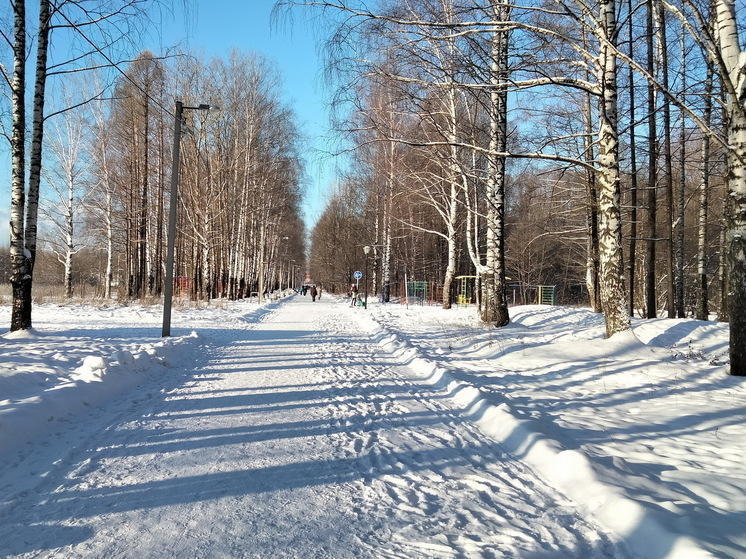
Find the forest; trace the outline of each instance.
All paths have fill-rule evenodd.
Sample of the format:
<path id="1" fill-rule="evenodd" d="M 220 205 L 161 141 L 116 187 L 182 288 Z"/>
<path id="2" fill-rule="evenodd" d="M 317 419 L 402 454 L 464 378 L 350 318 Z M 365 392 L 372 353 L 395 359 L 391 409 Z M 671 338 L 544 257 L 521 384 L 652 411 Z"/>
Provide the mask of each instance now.
<path id="1" fill-rule="evenodd" d="M 404 294 L 403 281 L 423 282 L 446 309 L 459 299 L 464 280 L 474 283 L 468 301 L 475 302 L 483 322 L 500 327 L 510 322 L 509 303 L 536 301 L 538 286 L 553 285 L 560 304 L 586 304 L 605 315 L 607 336 L 630 329 L 630 316 L 731 320 L 731 373 L 746 374 L 746 267 L 744 244 L 746 229 L 746 60 L 742 39 L 746 10 L 729 0 L 560 1 L 505 3 L 489 0 L 418 0 L 378 2 L 374 10 L 361 1 L 286 2 L 285 7 L 301 5 L 311 17 L 333 18 L 337 25 L 326 46 L 328 73 L 340 81 L 335 98 L 337 125 L 347 141 L 339 151 L 354 150 L 354 160 L 312 233 L 311 276 L 344 292 L 355 270 L 370 265 L 371 291 L 384 301 Z"/>
<path id="2" fill-rule="evenodd" d="M 746 58 L 742 37 L 746 10 L 735 0 L 553 0 L 507 4 L 496 0 L 281 0 L 275 18 L 295 17 L 324 31 L 325 75 L 333 93 L 329 106 L 340 141 L 328 150 L 349 161 L 312 232 L 307 253 L 300 205 L 304 176 L 301 135 L 291 106 L 280 103 L 281 77 L 262 55 L 237 53 L 210 61 L 187 52 L 127 55 L 158 2 L 143 0 L 42 1 L 30 12 L 17 0 L 3 14 L 4 133 L 11 159 L 10 250 L 6 266 L 12 291 L 11 331 L 31 328 L 34 270 L 56 276 L 70 298 L 76 282 L 103 298 L 158 300 L 164 288 L 166 215 L 177 207 L 174 289 L 195 299 L 239 298 L 296 285 L 306 274 L 331 291 L 346 292 L 357 269 L 369 269 L 370 290 L 386 303 L 401 296 L 411 280 L 448 309 L 455 301 L 474 303 L 483 322 L 499 327 L 510 323 L 509 304 L 535 302 L 540 286 L 551 286 L 559 304 L 587 304 L 605 316 L 607 336 L 630 329 L 630 316 L 730 320 L 731 373 L 746 375 Z M 176 106 L 184 106 L 183 133 L 174 138 Z M 181 185 L 175 205 L 169 202 L 174 174 Z M 171 145 L 181 145 L 180 165 L 172 165 Z"/>
<path id="3" fill-rule="evenodd" d="M 300 135 L 292 108 L 280 102 L 281 78 L 271 63 L 260 55 L 235 52 L 207 61 L 184 51 L 160 56 L 144 50 L 127 59 L 128 45 L 122 44 L 149 24 L 150 11 L 158 2 L 127 0 L 116 2 L 41 2 L 37 24 L 31 24 L 23 2 L 13 2 L 14 41 L 5 35 L 13 49 L 13 74 L 5 73 L 11 118 L 2 121 L 12 154 L 11 248 L 1 267 L 13 290 L 12 330 L 31 327 L 32 286 L 36 270 L 36 294 L 49 285 L 62 285 L 63 297 L 115 298 L 121 301 L 156 301 L 163 296 L 171 186 L 176 102 L 185 107 L 180 125 L 177 213 L 173 276 L 176 295 L 204 301 L 215 298 L 241 299 L 297 284 L 305 267 L 303 228 L 299 207 L 304 171 L 299 150 Z M 36 46 L 33 88 L 26 86 L 25 57 L 31 42 Z M 33 103 L 25 102 L 33 92 Z"/>

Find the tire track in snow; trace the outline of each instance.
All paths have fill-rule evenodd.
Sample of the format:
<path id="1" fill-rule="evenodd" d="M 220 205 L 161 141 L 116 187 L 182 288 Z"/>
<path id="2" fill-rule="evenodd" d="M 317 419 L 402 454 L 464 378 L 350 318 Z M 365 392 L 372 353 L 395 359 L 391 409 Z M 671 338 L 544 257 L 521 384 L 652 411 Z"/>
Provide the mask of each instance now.
<path id="1" fill-rule="evenodd" d="M 393 526 L 393 531 L 368 534 L 364 542 L 376 555 L 396 557 L 498 557 L 542 553 L 553 556 L 622 557 L 604 533 L 580 517 L 571 502 L 548 487 L 528 468 L 502 451 L 472 424 L 462 420 L 427 388 L 413 384 L 396 371 L 398 364 L 363 336 L 357 341 L 340 342 L 325 356 L 330 360 L 329 376 L 340 394 L 355 394 L 354 399 L 337 396 L 328 409 L 342 432 L 335 435 L 342 455 L 356 457 L 363 472 L 362 481 L 356 482 L 356 509 L 361 517 L 379 517 L 382 525 Z M 324 320 L 321 326 L 341 339 L 350 338 L 349 329 L 339 328 L 350 320 L 341 312 Z M 364 356 L 380 365 L 349 363 Z M 407 416 L 427 417 L 429 421 L 406 421 Z"/>
<path id="2" fill-rule="evenodd" d="M 398 375 L 399 365 L 364 334 L 353 333 L 351 317 L 336 305 L 300 302 L 284 306 L 278 315 L 265 316 L 256 335 L 225 334 L 222 347 L 213 347 L 204 358 L 211 365 L 155 402 L 140 402 L 111 423 L 108 431 L 97 431 L 41 489 L 47 499 L 18 506 L 15 524 L 42 517 L 43 528 L 89 528 L 95 532 L 63 546 L 43 547 L 31 541 L 29 556 L 164 557 L 200 556 L 365 558 L 546 557 L 610 558 L 616 555 L 606 536 L 578 516 L 572 504 L 545 485 L 530 470 L 506 454 L 439 400 L 439 395 Z M 13 527 L 0 527 L 0 537 L 8 536 Z"/>
<path id="3" fill-rule="evenodd" d="M 58 516 L 70 518 L 63 525 L 72 534 L 77 527 L 82 535 L 87 529 L 88 522 L 75 517 L 85 511 L 85 502 L 65 503 L 65 495 L 70 492 L 84 492 L 98 487 L 123 488 L 139 481 L 143 470 L 166 478 L 173 473 L 163 466 L 162 456 L 155 454 L 143 454 L 124 460 L 110 454 L 114 451 L 142 444 L 142 432 L 163 430 L 168 424 L 169 414 L 160 416 L 163 402 L 197 389 L 210 391 L 216 387 L 218 381 L 210 380 L 210 360 L 219 354 L 226 341 L 239 339 L 258 326 L 272 320 L 284 301 L 236 317 L 228 336 L 230 340 L 205 338 L 205 353 L 198 368 L 188 376 L 181 373 L 159 379 L 154 377 L 145 379 L 142 385 L 104 406 L 96 406 L 88 415 L 79 417 L 54 436 L 58 438 L 54 445 L 45 440 L 36 441 L 24 459 L 0 471 L 0 478 L 14 478 L 12 471 L 30 463 L 29 473 L 33 478 L 21 492 L 5 485 L 4 499 L 0 504 L 0 542 L 12 535 L 1 527 L 23 533 L 23 538 L 44 540 L 47 532 L 55 532 L 43 523 L 27 522 L 22 530 L 18 530 L 18 517 L 35 517 L 26 511 L 31 501 L 35 506 L 61 510 Z M 191 518 L 177 518 L 173 523 L 177 534 L 170 533 L 162 539 L 189 537 L 195 544 L 195 551 L 209 543 L 209 539 L 200 538 L 206 528 L 195 525 Z M 70 557 L 70 551 L 63 549 L 22 554 L 31 557 Z M 98 540 L 107 540 L 107 533 L 116 534 L 121 525 L 101 526 L 97 534 Z M 131 552 L 108 548 L 106 557 L 135 557 Z M 147 525 L 141 525 L 140 538 L 158 540 L 158 533 L 152 533 Z M 54 450 L 64 449 L 64 453 L 44 464 L 48 447 Z M 83 543 L 83 548 L 93 555 L 98 555 L 93 546 Z M 10 556 L 10 552 L 0 544 L 0 557 Z M 156 509 L 152 515 L 158 519 L 162 517 Z M 203 554 L 196 552 L 195 556 L 209 556 L 209 551 Z M 34 546 L 20 545 L 16 541 L 16 547 L 22 548 Z M 217 465 L 209 470 L 217 471 Z"/>

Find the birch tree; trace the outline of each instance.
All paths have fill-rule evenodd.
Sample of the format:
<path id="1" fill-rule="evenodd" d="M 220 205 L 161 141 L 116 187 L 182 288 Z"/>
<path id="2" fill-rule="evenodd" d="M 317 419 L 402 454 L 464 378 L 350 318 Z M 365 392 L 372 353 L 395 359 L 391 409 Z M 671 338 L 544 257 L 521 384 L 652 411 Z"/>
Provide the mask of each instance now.
<path id="1" fill-rule="evenodd" d="M 31 106 L 30 151 L 26 163 L 24 147 L 17 145 L 26 142 L 25 132 L 19 130 L 26 125 L 26 107 L 24 103 L 27 87 L 25 75 L 26 53 L 27 15 L 23 1 L 13 3 L 14 37 L 12 45 L 14 56 L 14 74 L 12 80 L 5 80 L 10 84 L 13 110 L 13 134 L 11 140 L 13 178 L 11 209 L 11 236 L 13 301 L 11 319 L 11 330 L 29 329 L 32 325 L 32 287 L 38 237 L 37 233 L 43 157 L 44 133 L 46 120 L 73 107 L 45 112 L 48 78 L 91 70 L 86 64 L 94 53 L 105 60 L 104 65 L 115 65 L 115 61 L 100 48 L 90 36 L 106 36 L 108 48 L 122 41 L 123 29 L 134 31 L 133 27 L 127 24 L 143 15 L 141 7 L 147 4 L 147 0 L 123 0 L 119 2 L 102 2 L 88 7 L 79 2 L 64 2 L 58 5 L 46 0 L 40 0 L 36 26 L 33 30 L 36 46 L 32 63 L 34 69 L 33 98 Z M 53 29 L 68 33 L 85 46 L 82 50 L 58 62 L 50 63 L 50 37 Z M 92 99 L 81 99 L 76 105 L 82 105 Z M 28 177 L 24 178 L 27 163 Z"/>
<path id="2" fill-rule="evenodd" d="M 25 68 L 26 62 L 26 16 L 24 0 L 17 0 L 13 5 L 14 27 L 13 58 L 14 62 L 11 86 L 12 114 L 12 136 L 10 140 L 12 164 L 10 226 L 10 280 L 13 292 L 11 331 L 30 328 L 31 303 L 30 298 L 26 297 L 25 287 L 31 280 L 31 254 L 25 246 L 25 226 L 24 222 L 26 202 L 25 176 L 26 114 L 25 100 L 26 84 Z"/>
<path id="3" fill-rule="evenodd" d="M 599 62 L 601 97 L 599 140 L 600 151 L 599 158 L 599 243 L 601 267 L 601 300 L 606 320 L 606 329 L 607 337 L 630 328 L 630 319 L 627 311 L 626 294 L 624 287 L 621 235 L 620 186 L 619 164 L 617 90 L 617 63 L 614 48 L 618 33 L 616 17 L 616 4 L 614 0 L 601 0 L 600 4 L 601 40 Z"/>
<path id="4" fill-rule="evenodd" d="M 699 199 L 697 249 L 697 291 L 696 318 L 700 320 L 708 320 L 709 311 L 708 298 L 707 249 L 708 201 L 710 186 L 710 174 L 711 140 L 709 134 L 703 134 L 701 144 Z M 713 85 L 712 64 L 708 62 L 705 90 L 703 121 L 708 128 L 711 124 Z"/>
<path id="5" fill-rule="evenodd" d="M 677 98 L 644 69 L 636 68 L 670 100 L 683 108 L 702 131 L 718 141 L 725 149 L 728 169 L 727 178 L 727 193 L 725 205 L 725 251 L 727 294 L 727 311 L 730 321 L 730 371 L 732 375 L 746 376 L 746 78 L 746 52 L 741 48 L 739 22 L 737 17 L 735 0 L 714 0 L 712 4 L 703 7 L 694 0 L 681 0 L 681 2 L 663 2 L 664 7 L 679 20 L 686 31 L 699 46 L 711 63 L 724 92 L 725 137 L 708 127 L 701 117 L 682 100 Z M 711 9 L 714 14 L 712 29 L 709 24 Z"/>
<path id="6" fill-rule="evenodd" d="M 80 114 L 66 113 L 52 130 L 53 134 L 49 142 L 49 153 L 51 161 L 43 175 L 50 190 L 46 203 L 42 204 L 42 213 L 52 227 L 51 236 L 46 239 L 63 267 L 63 283 L 66 297 L 71 298 L 73 294 L 73 260 L 75 255 L 82 247 L 78 228 L 81 223 L 82 206 L 88 189 L 86 178 L 86 171 L 82 159 L 84 152 L 84 125 Z"/>
<path id="7" fill-rule="evenodd" d="M 727 202 L 729 208 L 726 224 L 726 255 L 728 266 L 729 309 L 730 325 L 730 371 L 732 375 L 746 376 L 746 51 L 742 50 L 734 0 L 715 0 L 715 43 L 709 53 L 719 70 L 720 78 L 726 89 L 728 155 Z"/>

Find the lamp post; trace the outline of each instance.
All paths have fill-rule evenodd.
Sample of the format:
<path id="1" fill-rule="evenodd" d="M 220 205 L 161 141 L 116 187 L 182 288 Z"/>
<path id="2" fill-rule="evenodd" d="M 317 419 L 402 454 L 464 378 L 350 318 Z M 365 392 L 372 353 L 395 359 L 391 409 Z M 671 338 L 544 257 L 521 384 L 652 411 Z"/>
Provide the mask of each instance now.
<path id="1" fill-rule="evenodd" d="M 287 254 L 288 246 L 287 242 L 290 238 L 287 236 L 283 236 L 281 239 L 284 249 L 282 258 L 280 262 L 279 269 L 279 274 L 280 292 L 283 293 L 284 271 L 284 267 L 288 264 L 287 259 Z"/>
<path id="2" fill-rule="evenodd" d="M 365 256 L 364 270 L 365 284 L 365 291 L 364 308 L 367 309 L 368 289 L 368 255 L 372 247 L 365 245 L 363 249 Z"/>
<path id="3" fill-rule="evenodd" d="M 290 259 L 288 263 L 288 275 L 287 279 L 288 287 L 295 290 L 296 284 L 296 278 L 295 267 L 296 269 L 295 259 Z"/>
<path id="4" fill-rule="evenodd" d="M 177 193 L 179 177 L 181 128 L 184 110 L 209 110 L 211 105 L 201 104 L 195 107 L 191 106 L 185 106 L 178 99 L 175 103 L 174 137 L 173 141 L 171 187 L 168 228 L 168 236 L 166 266 L 166 275 L 164 287 L 164 304 L 163 313 L 162 336 L 166 337 L 170 336 L 171 315 L 173 292 L 173 282 L 174 254 L 176 227 L 176 217 L 178 198 Z"/>

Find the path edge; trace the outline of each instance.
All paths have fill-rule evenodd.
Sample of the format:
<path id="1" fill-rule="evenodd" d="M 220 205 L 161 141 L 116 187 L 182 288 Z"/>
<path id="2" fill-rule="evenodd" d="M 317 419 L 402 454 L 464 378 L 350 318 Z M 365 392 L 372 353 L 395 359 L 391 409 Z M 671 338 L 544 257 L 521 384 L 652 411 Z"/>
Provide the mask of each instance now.
<path id="1" fill-rule="evenodd" d="M 619 487 L 602 481 L 594 470 L 592 460 L 582 451 L 564 448 L 560 442 L 546 435 L 534 421 L 520 418 L 507 403 L 493 404 L 482 390 L 454 376 L 450 370 L 423 356 L 409 341 L 380 323 L 371 315 L 354 312 L 355 320 L 371 334 L 375 343 L 398 360 L 417 380 L 441 392 L 456 405 L 456 409 L 460 415 L 478 425 L 480 429 L 514 456 L 527 464 L 555 487 L 572 499 L 615 536 L 634 556 L 643 559 L 715 559 L 715 555 L 705 549 L 694 539 L 671 530 L 664 525 L 655 509 L 625 495 Z"/>

